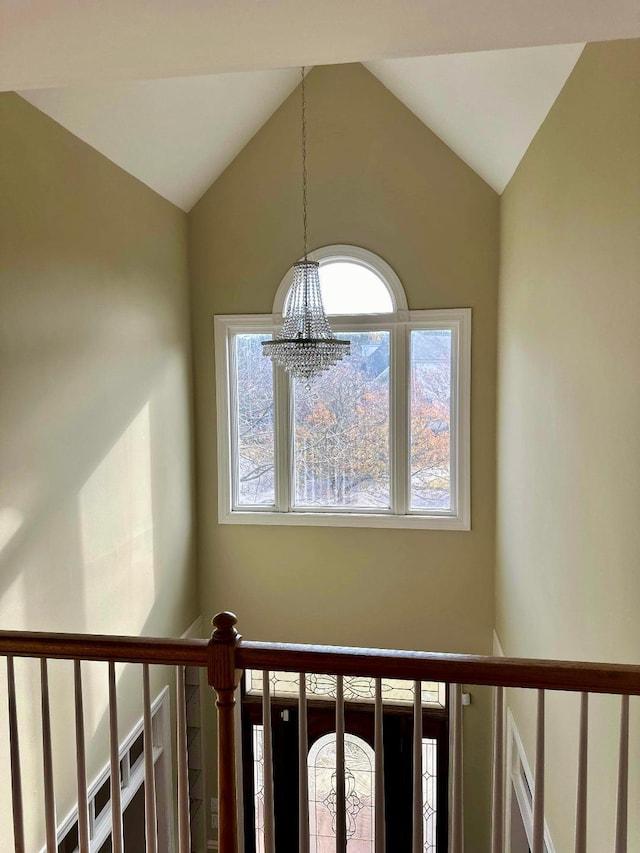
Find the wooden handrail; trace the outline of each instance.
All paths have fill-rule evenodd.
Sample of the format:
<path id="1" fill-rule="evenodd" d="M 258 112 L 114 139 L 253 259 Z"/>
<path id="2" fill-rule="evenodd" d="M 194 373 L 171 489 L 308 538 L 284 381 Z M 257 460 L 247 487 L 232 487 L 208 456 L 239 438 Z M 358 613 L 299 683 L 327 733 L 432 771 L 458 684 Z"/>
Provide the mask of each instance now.
<path id="1" fill-rule="evenodd" d="M 7 631 L 0 631 L 0 655 L 13 655 L 17 657 L 28 657 L 58 659 L 78 659 L 96 661 L 198 666 L 206 667 L 208 663 L 208 641 L 197 639 L 179 639 L 81 634 Z"/>
<path id="2" fill-rule="evenodd" d="M 242 641 L 236 648 L 235 660 L 237 669 L 280 670 L 285 671 L 446 682 L 453 683 L 631 695 L 640 695 L 640 666 L 634 665 L 492 657 L 391 650 Z"/>
<path id="3" fill-rule="evenodd" d="M 216 691 L 218 715 L 219 853 L 238 853 L 234 731 L 234 708 L 241 671 L 245 669 L 369 677 L 443 682 L 458 686 L 464 684 L 613 694 L 640 695 L 640 666 L 634 665 L 506 658 L 391 650 L 244 641 L 236 630 L 236 617 L 231 613 L 218 613 L 213 622 L 215 629 L 210 640 L 8 631 L 0 631 L 0 656 L 7 656 L 10 716 L 16 729 L 13 684 L 13 657 L 24 657 L 152 664 L 207 667 L 209 684 Z M 626 721 L 621 726 L 621 763 L 619 791 L 618 837 L 624 838 L 626 823 Z M 21 796 L 16 733 L 12 752 L 13 804 L 17 832 L 21 832 Z M 538 803 L 538 828 L 542 806 Z"/>
<path id="4" fill-rule="evenodd" d="M 276 670 L 383 678 L 394 678 L 455 683 L 628 695 L 640 695 L 640 666 L 591 662 L 541 660 L 348 647 L 259 642 L 240 640 L 234 647 L 235 669 Z M 175 665 L 210 666 L 213 651 L 208 640 L 33 632 L 0 631 L 0 655 Z"/>

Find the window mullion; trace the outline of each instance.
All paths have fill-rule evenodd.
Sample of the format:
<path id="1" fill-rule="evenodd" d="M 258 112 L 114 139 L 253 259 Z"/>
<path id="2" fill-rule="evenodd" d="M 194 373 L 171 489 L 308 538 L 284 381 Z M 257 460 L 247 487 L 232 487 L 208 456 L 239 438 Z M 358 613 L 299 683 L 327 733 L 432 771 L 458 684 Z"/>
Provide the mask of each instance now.
<path id="1" fill-rule="evenodd" d="M 409 498 L 409 445 L 410 437 L 409 422 L 409 345 L 408 340 L 409 328 L 407 323 L 397 323 L 392 330 L 391 365 L 391 511 L 397 515 L 404 515 L 408 512 Z"/>
<path id="2" fill-rule="evenodd" d="M 275 503 L 277 512 L 289 512 L 291 505 L 291 483 L 292 447 L 291 422 L 290 379 L 288 373 L 280 367 L 274 365 L 275 438 Z"/>

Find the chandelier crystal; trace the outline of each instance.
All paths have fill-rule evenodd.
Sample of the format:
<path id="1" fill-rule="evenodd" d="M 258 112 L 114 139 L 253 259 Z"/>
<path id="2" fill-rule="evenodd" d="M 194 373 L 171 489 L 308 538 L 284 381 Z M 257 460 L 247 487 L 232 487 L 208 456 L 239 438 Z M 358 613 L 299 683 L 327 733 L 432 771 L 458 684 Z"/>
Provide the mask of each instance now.
<path id="1" fill-rule="evenodd" d="M 322 303 L 319 276 L 319 262 L 304 260 L 293 264 L 294 276 L 285 311 L 285 319 L 281 330 L 273 340 L 262 342 L 263 351 L 295 378 L 301 380 L 308 387 L 314 378 L 334 365 L 350 352 L 350 342 L 334 336 L 327 320 Z"/>
<path id="2" fill-rule="evenodd" d="M 319 262 L 308 260 L 307 215 L 306 119 L 305 70 L 303 66 L 301 74 L 302 114 L 302 201 L 304 260 L 297 262 L 293 265 L 293 281 L 285 307 L 284 325 L 274 339 L 262 342 L 263 352 L 295 378 L 302 381 L 308 389 L 313 379 L 336 364 L 350 353 L 350 342 L 334 336 L 326 317 L 322 301 L 319 274 Z"/>

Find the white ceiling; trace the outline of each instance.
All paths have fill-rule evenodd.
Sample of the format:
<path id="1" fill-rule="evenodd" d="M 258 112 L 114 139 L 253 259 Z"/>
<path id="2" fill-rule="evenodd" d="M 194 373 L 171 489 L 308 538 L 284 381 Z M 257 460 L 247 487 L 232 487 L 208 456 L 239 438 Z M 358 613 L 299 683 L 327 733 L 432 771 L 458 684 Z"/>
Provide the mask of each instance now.
<path id="1" fill-rule="evenodd" d="M 500 49 L 537 45 L 564 44 L 640 36 L 640 2 L 633 0 L 401 0 L 182 0 L 0 0 L 0 91 L 65 86 L 117 80 L 150 79 L 323 64 Z"/>
<path id="2" fill-rule="evenodd" d="M 286 69 L 88 86 L 19 92 L 23 97 L 108 158 L 184 210 L 189 210 L 299 82 L 300 74 L 297 69 Z"/>
<path id="3" fill-rule="evenodd" d="M 296 66 L 364 60 L 381 81 L 498 191 L 504 187 L 571 70 L 584 41 L 640 36 L 640 0 L 381 0 L 188 0 L 0 0 L 0 90 L 15 90 L 109 158 L 187 211 L 297 84 Z"/>
<path id="4" fill-rule="evenodd" d="M 365 63 L 370 71 L 452 149 L 498 192 L 503 191 L 578 60 L 584 45 L 578 44 L 380 61 Z"/>
<path id="5" fill-rule="evenodd" d="M 287 69 L 24 91 L 19 94 L 101 153 L 187 212 L 300 81 L 298 69 Z M 392 92 L 499 193 L 505 187 L 579 57 L 583 44 L 371 62 L 366 65 Z"/>

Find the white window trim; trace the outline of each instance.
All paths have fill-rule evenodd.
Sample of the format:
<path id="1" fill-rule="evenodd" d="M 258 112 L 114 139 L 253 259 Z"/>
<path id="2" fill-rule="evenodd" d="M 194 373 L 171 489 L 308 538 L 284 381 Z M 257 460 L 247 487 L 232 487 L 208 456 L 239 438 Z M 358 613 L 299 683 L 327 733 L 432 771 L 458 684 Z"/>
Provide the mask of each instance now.
<path id="1" fill-rule="evenodd" d="M 410 528 L 469 531 L 471 527 L 470 508 L 470 405 L 471 383 L 471 308 L 446 310 L 408 311 L 401 309 L 393 314 L 366 315 L 331 318 L 332 329 L 339 331 L 388 329 L 391 333 L 391 377 L 402 375 L 395 369 L 394 361 L 400 361 L 405 382 L 391 381 L 390 422 L 392 457 L 397 461 L 392 471 L 391 492 L 392 511 L 300 511 L 286 506 L 282 486 L 290 479 L 289 462 L 285 454 L 276 455 L 281 493 L 276 495 L 277 510 L 261 507 L 235 509 L 233 502 L 232 461 L 234 457 L 232 419 L 234 409 L 233 390 L 230 386 L 230 364 L 233 357 L 229 344 L 236 333 L 277 332 L 281 322 L 280 314 L 243 316 L 214 316 L 214 336 L 216 372 L 218 467 L 218 519 L 221 524 L 240 524 L 390 528 Z M 408 424 L 409 331 L 414 329 L 452 328 L 458 346 L 453 347 L 454 359 L 452 367 L 452 435 L 457 443 L 452 457 L 452 476 L 456 506 L 452 512 L 424 515 L 402 506 L 400 496 L 406 494 L 410 448 L 406 428 Z M 282 370 L 274 372 L 274 398 L 279 415 L 276 419 L 276 445 L 288 446 L 290 427 L 288 379 Z M 336 258 L 335 249 L 330 256 Z"/>

